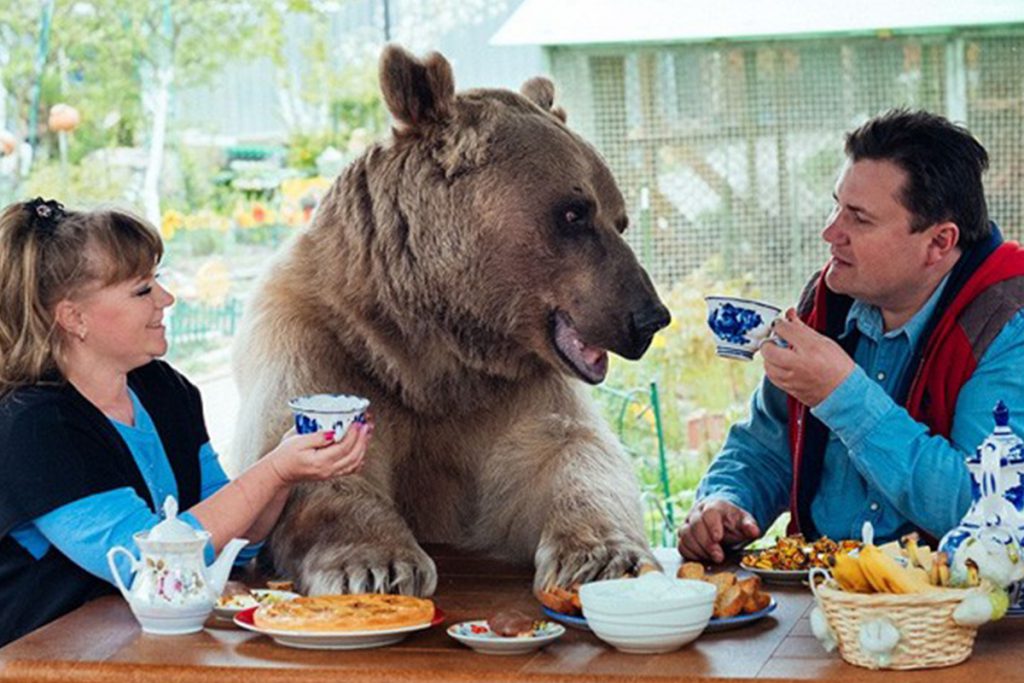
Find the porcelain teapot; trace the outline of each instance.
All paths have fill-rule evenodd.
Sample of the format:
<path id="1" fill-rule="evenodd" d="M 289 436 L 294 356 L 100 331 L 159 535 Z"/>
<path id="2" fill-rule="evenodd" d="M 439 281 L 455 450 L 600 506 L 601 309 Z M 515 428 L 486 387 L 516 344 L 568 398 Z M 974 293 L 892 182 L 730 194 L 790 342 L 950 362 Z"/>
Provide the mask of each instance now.
<path id="1" fill-rule="evenodd" d="M 1008 587 L 1010 595 L 1010 614 L 1024 614 L 1024 598 L 1021 581 L 1024 577 L 1024 554 L 1021 547 L 1024 536 L 1024 517 L 1013 502 L 1019 485 L 1023 442 L 1009 428 L 1010 410 L 1000 400 L 993 411 L 995 428 L 967 459 L 966 464 L 972 476 L 972 504 L 960 523 L 940 540 L 939 549 L 947 554 L 953 585 L 963 584 L 968 581 L 968 563 L 972 564 L 980 576 L 1001 587 Z"/>
<path id="2" fill-rule="evenodd" d="M 214 564 L 207 566 L 204 560 L 204 549 L 210 538 L 209 532 L 197 530 L 177 517 L 178 505 L 173 496 L 168 496 L 164 503 L 164 520 L 149 530 L 136 533 L 133 538 L 141 553 L 139 560 L 129 550 L 121 546 L 112 547 L 106 555 L 116 584 L 145 631 L 157 634 L 182 634 L 199 631 L 224 588 L 233 562 L 240 550 L 249 542 L 245 539 L 233 539 L 226 544 Z M 118 555 L 124 555 L 131 562 L 131 571 L 134 575 L 130 589 L 125 586 L 116 562 Z"/>

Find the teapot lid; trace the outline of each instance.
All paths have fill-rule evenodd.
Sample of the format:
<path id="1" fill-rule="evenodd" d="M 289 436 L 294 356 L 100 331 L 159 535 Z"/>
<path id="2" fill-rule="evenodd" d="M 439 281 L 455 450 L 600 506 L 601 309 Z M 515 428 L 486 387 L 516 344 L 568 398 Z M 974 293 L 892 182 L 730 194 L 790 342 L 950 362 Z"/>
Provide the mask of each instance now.
<path id="1" fill-rule="evenodd" d="M 163 509 L 165 519 L 153 527 L 147 535 L 147 540 L 168 542 L 193 541 L 197 540 L 198 532 L 191 526 L 177 517 L 178 509 L 178 503 L 173 496 L 168 495 L 164 502 Z"/>
<path id="2" fill-rule="evenodd" d="M 1000 399 L 993 410 L 993 416 L 997 427 L 1007 427 L 1009 423 L 1009 410 L 1005 403 Z"/>

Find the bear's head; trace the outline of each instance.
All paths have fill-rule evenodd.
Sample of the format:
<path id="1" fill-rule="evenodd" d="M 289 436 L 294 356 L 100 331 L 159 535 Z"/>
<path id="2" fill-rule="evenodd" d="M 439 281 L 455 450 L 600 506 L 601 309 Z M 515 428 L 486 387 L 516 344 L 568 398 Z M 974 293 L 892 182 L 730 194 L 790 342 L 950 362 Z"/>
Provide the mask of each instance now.
<path id="1" fill-rule="evenodd" d="M 633 360 L 643 355 L 656 331 L 668 324 L 670 316 L 622 235 L 629 224 L 624 200 L 600 154 L 565 125 L 565 114 L 553 107 L 554 85 L 541 77 L 527 82 L 520 93 L 496 89 L 476 89 L 456 94 L 450 64 L 436 52 L 420 61 L 399 47 L 388 46 L 380 60 L 381 90 L 395 122 L 391 141 L 370 149 L 365 158 L 362 209 L 373 214 L 374 232 L 388 234 L 372 260 L 386 264 L 388 298 L 421 321 L 430 320 L 442 329 L 446 347 L 465 365 L 493 376 L 513 379 L 544 365 L 572 373 L 592 384 L 605 379 L 608 350 Z"/>

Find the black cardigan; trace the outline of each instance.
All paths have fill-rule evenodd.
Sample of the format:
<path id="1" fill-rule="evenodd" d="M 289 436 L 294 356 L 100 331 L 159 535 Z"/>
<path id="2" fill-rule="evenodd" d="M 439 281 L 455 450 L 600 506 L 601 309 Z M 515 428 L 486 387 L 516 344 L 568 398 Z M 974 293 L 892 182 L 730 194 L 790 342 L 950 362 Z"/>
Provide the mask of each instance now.
<path id="1" fill-rule="evenodd" d="M 52 546 L 43 557 L 36 561 L 10 534 L 11 530 L 46 513 L 87 496 L 129 486 L 156 512 L 155 503 L 128 447 L 108 418 L 68 383 L 27 387 L 14 391 L 0 400 L 0 601 L 0 646 L 74 609 L 93 598 L 112 591 L 112 585 L 82 569 Z M 167 454 L 178 488 L 180 510 L 187 510 L 200 500 L 199 448 L 208 441 L 198 389 L 164 362 L 154 361 L 128 374 L 128 383 L 150 415 Z"/>

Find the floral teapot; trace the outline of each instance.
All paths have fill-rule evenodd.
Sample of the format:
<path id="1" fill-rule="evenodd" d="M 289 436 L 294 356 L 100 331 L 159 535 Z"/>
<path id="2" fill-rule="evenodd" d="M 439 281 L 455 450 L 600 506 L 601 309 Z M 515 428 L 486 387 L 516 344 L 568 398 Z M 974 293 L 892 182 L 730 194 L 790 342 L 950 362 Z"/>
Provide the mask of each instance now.
<path id="1" fill-rule="evenodd" d="M 204 560 L 204 548 L 211 537 L 208 532 L 197 530 L 177 517 L 178 504 L 171 495 L 164 502 L 164 520 L 149 530 L 136 533 L 133 538 L 141 553 L 141 560 L 121 545 L 111 548 L 107 555 L 108 563 L 117 585 L 145 632 L 159 634 L 181 634 L 199 631 L 222 592 L 233 562 L 240 550 L 249 542 L 245 539 L 231 539 L 212 566 L 207 567 Z M 134 576 L 130 589 L 125 586 L 116 562 L 118 555 L 124 555 L 130 562 Z"/>

